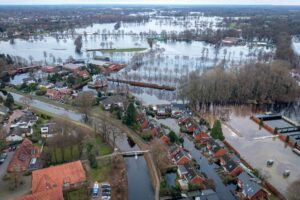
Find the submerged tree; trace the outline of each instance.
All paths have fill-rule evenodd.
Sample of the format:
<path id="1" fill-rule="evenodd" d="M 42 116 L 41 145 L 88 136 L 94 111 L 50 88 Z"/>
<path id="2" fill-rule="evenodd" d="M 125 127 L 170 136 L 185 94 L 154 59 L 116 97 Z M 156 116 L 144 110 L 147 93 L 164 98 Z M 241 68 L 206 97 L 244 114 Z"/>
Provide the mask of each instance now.
<path id="1" fill-rule="evenodd" d="M 80 34 L 75 40 L 74 42 L 75 48 L 76 53 L 81 53 L 82 43 L 82 37 Z"/>

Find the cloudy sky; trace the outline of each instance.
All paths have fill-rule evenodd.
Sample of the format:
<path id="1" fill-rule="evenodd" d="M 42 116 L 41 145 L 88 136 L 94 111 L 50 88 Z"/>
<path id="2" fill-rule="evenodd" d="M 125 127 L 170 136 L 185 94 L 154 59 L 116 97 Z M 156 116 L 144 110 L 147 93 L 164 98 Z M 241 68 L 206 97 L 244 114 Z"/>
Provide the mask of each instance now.
<path id="1" fill-rule="evenodd" d="M 113 4 L 167 4 L 228 4 L 249 5 L 263 5 L 267 4 L 272 5 L 300 5 L 300 0 L 0 0 L 0 4 Z"/>

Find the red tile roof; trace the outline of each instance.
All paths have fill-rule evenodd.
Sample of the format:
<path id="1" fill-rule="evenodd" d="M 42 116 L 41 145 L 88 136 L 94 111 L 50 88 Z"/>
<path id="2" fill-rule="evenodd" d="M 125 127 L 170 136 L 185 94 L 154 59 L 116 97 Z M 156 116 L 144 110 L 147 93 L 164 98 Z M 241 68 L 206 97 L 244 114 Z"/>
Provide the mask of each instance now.
<path id="1" fill-rule="evenodd" d="M 68 182 L 70 185 L 84 182 L 86 179 L 85 171 L 82 165 L 81 161 L 76 161 L 74 162 L 68 163 L 47 168 L 33 171 L 32 174 L 32 192 L 34 193 L 47 190 L 50 188 L 52 188 L 56 187 L 63 188 L 64 184 L 64 183 Z"/>
<path id="2" fill-rule="evenodd" d="M 7 170 L 8 172 L 12 172 L 15 170 L 22 171 L 26 171 L 28 168 L 29 163 L 32 158 L 38 158 L 40 155 L 40 151 L 39 147 L 34 147 L 32 143 L 29 139 L 26 138 L 19 146 L 16 151 L 13 157 L 8 166 Z"/>
<path id="3" fill-rule="evenodd" d="M 55 188 L 49 189 L 44 191 L 31 194 L 23 196 L 24 197 L 17 198 L 14 200 L 64 200 L 63 195 L 62 188 L 56 187 Z"/>

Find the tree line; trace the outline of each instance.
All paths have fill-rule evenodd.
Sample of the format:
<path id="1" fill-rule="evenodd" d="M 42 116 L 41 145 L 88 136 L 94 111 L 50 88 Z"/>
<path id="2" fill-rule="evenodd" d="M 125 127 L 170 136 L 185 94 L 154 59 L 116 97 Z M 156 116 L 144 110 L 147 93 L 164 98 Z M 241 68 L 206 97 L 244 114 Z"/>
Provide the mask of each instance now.
<path id="1" fill-rule="evenodd" d="M 179 90 L 179 97 L 183 100 L 187 100 L 194 109 L 213 104 L 217 105 L 240 104 L 244 104 L 248 102 L 261 103 L 287 103 L 295 101 L 298 96 L 299 98 L 299 88 L 295 80 L 290 76 L 288 68 L 283 66 L 286 62 L 276 61 L 271 64 L 265 64 L 259 63 L 247 64 L 241 67 L 228 69 L 225 69 L 221 67 L 215 67 L 205 72 L 200 75 L 196 73 L 191 73 L 188 78 L 188 80 L 182 81 Z"/>

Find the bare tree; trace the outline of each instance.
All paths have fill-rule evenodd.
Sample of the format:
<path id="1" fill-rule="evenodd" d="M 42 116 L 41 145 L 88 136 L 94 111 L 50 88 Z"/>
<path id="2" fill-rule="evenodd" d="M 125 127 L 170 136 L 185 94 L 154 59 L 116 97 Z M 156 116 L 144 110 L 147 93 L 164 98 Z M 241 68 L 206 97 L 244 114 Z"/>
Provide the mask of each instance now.
<path id="1" fill-rule="evenodd" d="M 95 103 L 95 99 L 96 100 L 93 93 L 91 92 L 80 92 L 75 101 L 75 103 L 79 110 L 84 116 L 84 121 L 87 122 L 89 118 L 89 115 L 91 111 L 92 107 Z"/>

